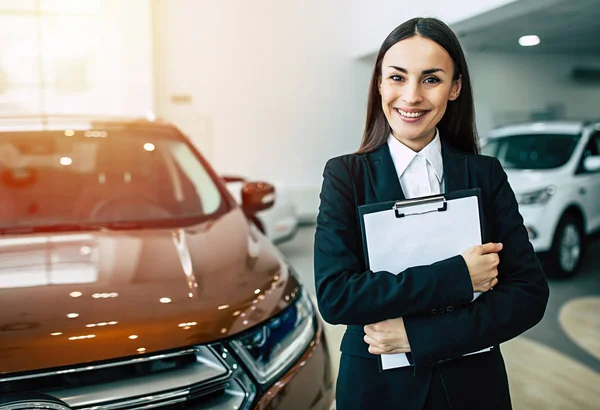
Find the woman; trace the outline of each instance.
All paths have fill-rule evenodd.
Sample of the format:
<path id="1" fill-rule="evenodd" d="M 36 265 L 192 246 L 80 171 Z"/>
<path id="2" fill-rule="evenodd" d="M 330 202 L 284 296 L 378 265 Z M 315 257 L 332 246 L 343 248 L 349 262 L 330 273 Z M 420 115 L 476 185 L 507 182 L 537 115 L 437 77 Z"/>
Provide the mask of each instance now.
<path id="1" fill-rule="evenodd" d="M 397 27 L 382 43 L 372 75 L 363 140 L 359 152 L 330 159 L 325 166 L 315 241 L 315 276 L 319 309 L 327 323 L 348 325 L 341 346 L 342 353 L 337 384 L 337 406 L 339 410 L 361 409 L 511 409 L 511 404 L 506 371 L 499 347 L 487 353 L 462 356 L 514 338 L 541 321 L 550 294 L 543 272 L 531 246 L 514 194 L 498 160 L 478 154 L 471 84 L 464 54 L 454 33 L 440 20 L 428 18 L 414 18 Z M 481 189 L 486 237 L 483 245 L 465 250 L 462 254 L 428 266 L 413 267 L 401 272 L 373 272 L 366 269 L 357 208 L 361 205 L 429 195 L 476 187 Z M 410 352 L 415 365 L 379 372 L 378 354 Z M 486 292 L 470 304 L 474 291 Z"/>

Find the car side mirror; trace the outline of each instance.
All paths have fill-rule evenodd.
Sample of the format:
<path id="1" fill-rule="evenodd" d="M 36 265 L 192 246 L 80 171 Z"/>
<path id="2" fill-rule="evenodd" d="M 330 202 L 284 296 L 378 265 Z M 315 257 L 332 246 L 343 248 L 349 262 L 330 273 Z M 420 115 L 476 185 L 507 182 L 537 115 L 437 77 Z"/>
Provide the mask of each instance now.
<path id="1" fill-rule="evenodd" d="M 598 156 L 589 156 L 584 159 L 583 166 L 584 170 L 588 172 L 596 172 L 600 171 L 600 155 Z"/>
<path id="2" fill-rule="evenodd" d="M 257 182 L 247 182 L 243 185 L 241 193 L 242 199 L 242 208 L 247 216 L 251 216 L 260 211 L 268 209 L 274 205 L 275 199 L 275 188 L 273 185 L 266 182 L 259 181 Z"/>

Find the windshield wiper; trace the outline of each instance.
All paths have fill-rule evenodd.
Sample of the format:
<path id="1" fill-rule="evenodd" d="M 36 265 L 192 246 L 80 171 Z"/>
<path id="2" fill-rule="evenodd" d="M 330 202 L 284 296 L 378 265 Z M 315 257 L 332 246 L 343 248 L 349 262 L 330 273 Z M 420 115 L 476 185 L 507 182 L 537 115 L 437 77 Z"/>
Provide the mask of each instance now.
<path id="1" fill-rule="evenodd" d="M 93 231 L 101 229 L 101 226 L 89 224 L 67 223 L 63 223 L 59 224 L 46 225 L 32 226 L 16 226 L 0 228 L 0 235 L 9 235 L 14 234 L 14 235 L 34 233 L 52 233 L 56 232 L 79 231 Z"/>

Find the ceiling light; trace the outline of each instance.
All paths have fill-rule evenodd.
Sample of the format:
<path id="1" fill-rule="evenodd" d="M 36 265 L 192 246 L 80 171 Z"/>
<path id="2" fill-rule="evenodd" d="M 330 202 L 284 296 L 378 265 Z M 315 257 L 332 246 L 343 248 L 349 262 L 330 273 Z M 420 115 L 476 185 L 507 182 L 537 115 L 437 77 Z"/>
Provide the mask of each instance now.
<path id="1" fill-rule="evenodd" d="M 151 143 L 145 143 L 144 146 L 143 146 L 146 151 L 151 152 L 155 150 L 155 145 Z"/>
<path id="2" fill-rule="evenodd" d="M 160 299 L 160 302 L 165 304 L 170 303 L 171 303 L 171 299 L 166 297 L 164 297 Z"/>
<path id="3" fill-rule="evenodd" d="M 70 313 L 66 315 L 68 316 L 66 317 L 71 318 L 76 318 L 80 315 L 77 313 Z"/>
<path id="4" fill-rule="evenodd" d="M 520 45 L 524 47 L 535 46 L 539 44 L 540 44 L 541 40 L 540 39 L 537 35 L 528 35 L 520 37 L 518 41 Z"/>
<path id="5" fill-rule="evenodd" d="M 67 166 L 72 164 L 72 159 L 68 157 L 62 157 L 60 160 L 61 165 Z"/>
<path id="6" fill-rule="evenodd" d="M 78 291 L 74 291 L 76 292 L 72 292 L 71 291 L 70 296 L 74 298 L 78 298 L 78 297 L 82 296 L 82 293 Z"/>
<path id="7" fill-rule="evenodd" d="M 138 336 L 136 335 L 131 335 L 130 334 L 129 339 L 133 340 L 138 338 Z"/>
<path id="8" fill-rule="evenodd" d="M 53 336 L 57 336 L 62 335 L 62 332 L 57 332 L 50 334 Z"/>

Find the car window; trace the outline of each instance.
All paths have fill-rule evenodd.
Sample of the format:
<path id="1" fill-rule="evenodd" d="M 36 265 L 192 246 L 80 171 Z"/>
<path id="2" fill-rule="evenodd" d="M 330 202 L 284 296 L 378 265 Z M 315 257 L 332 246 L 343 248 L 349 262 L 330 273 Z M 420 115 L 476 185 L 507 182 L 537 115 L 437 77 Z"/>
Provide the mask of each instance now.
<path id="1" fill-rule="evenodd" d="M 185 140 L 173 131 L 152 128 L 138 129 L 117 128 L 100 130 L 74 131 L 0 132 L 0 228 L 63 225 L 67 227 L 71 224 L 93 224 L 127 222 L 178 221 L 191 218 L 209 218 L 224 210 L 228 205 L 203 161 Z"/>
<path id="2" fill-rule="evenodd" d="M 571 156 L 580 138 L 580 135 L 570 134 L 565 135 L 561 134 L 534 134 L 530 135 L 516 135 L 490 139 L 482 148 L 482 154 L 497 157 L 505 169 L 550 169 L 559 167 L 565 164 Z"/>
<path id="3" fill-rule="evenodd" d="M 599 156 L 600 154 L 600 133 L 595 133 L 592 137 L 589 144 L 588 148 L 589 150 L 589 155 L 595 156 Z"/>

